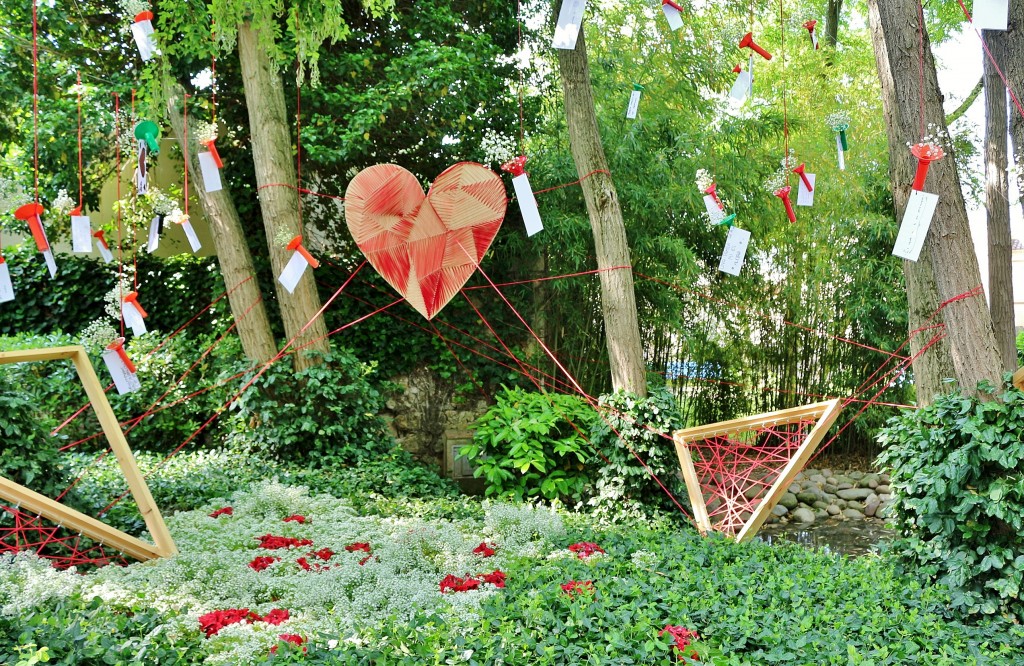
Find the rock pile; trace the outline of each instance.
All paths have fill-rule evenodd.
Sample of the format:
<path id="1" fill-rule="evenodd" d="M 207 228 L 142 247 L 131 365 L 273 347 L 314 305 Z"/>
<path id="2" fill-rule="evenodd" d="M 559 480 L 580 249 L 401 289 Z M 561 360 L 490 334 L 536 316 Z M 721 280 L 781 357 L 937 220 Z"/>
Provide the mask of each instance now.
<path id="1" fill-rule="evenodd" d="M 812 524 L 817 520 L 836 518 L 844 520 L 859 520 L 884 519 L 886 510 L 892 499 L 889 486 L 889 475 L 856 471 L 838 472 L 827 469 L 816 470 L 806 469 L 799 474 L 773 510 L 768 522 Z"/>

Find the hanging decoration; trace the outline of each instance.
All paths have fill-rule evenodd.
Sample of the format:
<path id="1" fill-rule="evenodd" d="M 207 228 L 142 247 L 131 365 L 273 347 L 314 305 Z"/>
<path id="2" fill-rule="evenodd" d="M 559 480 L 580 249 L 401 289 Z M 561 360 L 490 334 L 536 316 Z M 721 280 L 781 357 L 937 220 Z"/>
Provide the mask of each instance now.
<path id="1" fill-rule="evenodd" d="M 790 159 L 782 160 L 782 167 L 770 176 L 765 182 L 765 188 L 768 192 L 781 199 L 784 204 L 789 222 L 796 223 L 796 218 L 790 197 L 791 188 L 788 184 L 788 179 Z"/>
<path id="2" fill-rule="evenodd" d="M 51 277 L 56 277 L 57 269 L 52 250 L 49 243 L 41 220 L 41 216 L 44 210 L 42 205 L 36 202 L 32 202 L 23 205 L 16 209 L 14 214 L 16 218 L 26 223 L 37 246 L 38 250 L 43 256 Z"/>
<path id="3" fill-rule="evenodd" d="M 125 324 L 130 327 L 136 336 L 143 335 L 148 331 L 144 320 L 148 318 L 148 314 L 138 302 L 138 292 L 134 291 L 127 294 L 122 297 L 121 311 Z"/>
<path id="4" fill-rule="evenodd" d="M 511 175 L 514 189 L 528 237 L 532 236 L 543 230 L 543 225 L 536 200 L 525 167 L 527 159 L 524 154 L 503 164 L 501 170 Z"/>
<path id="5" fill-rule="evenodd" d="M 626 119 L 635 119 L 637 115 L 639 103 L 642 91 L 645 89 L 641 84 L 633 83 L 633 89 L 630 98 L 626 113 Z"/>
<path id="6" fill-rule="evenodd" d="M 149 153 L 156 155 L 159 151 L 159 127 L 153 121 L 141 121 L 134 127 L 134 136 L 138 142 L 138 153 L 137 166 L 134 176 L 134 183 L 136 187 L 137 195 L 145 195 L 148 191 L 148 177 L 147 158 Z"/>
<path id="7" fill-rule="evenodd" d="M 803 22 L 803 27 L 808 30 L 813 47 L 815 50 L 819 50 L 820 46 L 815 28 L 816 28 L 817 21 L 813 19 Z"/>
<path id="8" fill-rule="evenodd" d="M 717 187 L 710 173 L 704 169 L 698 169 L 696 176 L 696 183 L 699 190 L 705 195 L 703 199 L 708 219 L 713 226 L 720 226 L 731 227 L 736 214 L 726 215 L 724 204 L 717 194 Z"/>
<path id="9" fill-rule="evenodd" d="M 137 368 L 131 360 L 124 348 L 125 338 L 119 336 L 104 349 L 101 356 L 114 382 L 119 395 L 135 392 L 141 389 L 141 383 L 137 375 Z"/>
<path id="10" fill-rule="evenodd" d="M 730 225 L 719 267 L 719 271 L 735 276 L 739 275 L 745 260 L 745 256 L 749 243 L 751 235 L 749 231 Z"/>
<path id="11" fill-rule="evenodd" d="M 565 50 L 575 50 L 586 4 L 586 0 L 563 0 L 557 21 L 552 43 L 553 48 Z"/>
<path id="12" fill-rule="evenodd" d="M 152 254 L 156 252 L 159 248 L 161 231 L 164 226 L 168 216 L 177 208 L 176 203 L 157 188 L 151 188 L 148 195 L 148 199 L 152 202 L 153 212 L 154 215 L 150 224 L 147 242 L 147 251 Z"/>
<path id="13" fill-rule="evenodd" d="M 752 91 L 753 78 L 750 72 L 743 69 L 741 64 L 737 64 L 732 70 L 737 76 L 729 93 L 730 97 L 740 102 L 745 101 Z"/>
<path id="14" fill-rule="evenodd" d="M 991 30 L 1006 31 L 1008 27 L 1009 0 L 974 0 L 971 18 L 971 23 L 976 30 Z"/>
<path id="15" fill-rule="evenodd" d="M 850 126 L 851 119 L 849 113 L 845 111 L 837 111 L 826 116 L 825 123 L 836 135 L 836 141 L 838 156 L 838 168 L 845 171 L 845 153 L 848 149 L 847 132 Z"/>
<path id="16" fill-rule="evenodd" d="M 440 173 L 425 196 L 415 176 L 400 166 L 389 164 L 376 165 L 363 170 L 350 182 L 346 194 L 346 222 L 355 242 L 382 277 L 428 320 L 433 318 L 458 292 L 473 273 L 489 248 L 503 221 L 507 203 L 504 186 L 497 174 L 478 163 L 461 162 Z"/>
<path id="17" fill-rule="evenodd" d="M 190 221 L 190 216 L 182 211 L 178 208 L 174 208 L 171 212 L 166 215 L 166 222 L 169 224 L 176 224 L 180 226 L 185 234 L 188 242 L 193 253 L 198 252 L 202 246 L 195 230 Z"/>
<path id="18" fill-rule="evenodd" d="M 79 183 L 78 204 L 69 211 L 71 224 L 72 238 L 72 251 L 76 253 L 92 254 L 91 222 L 90 218 L 82 213 L 83 201 L 83 156 L 82 133 L 82 95 L 83 89 L 79 72 L 75 89 L 77 97 L 77 136 L 78 170 Z M 61 189 L 60 194 L 66 196 L 66 192 Z M 58 203 L 54 201 L 55 209 Z M 58 200 L 62 199 L 58 195 Z"/>
<path id="19" fill-rule="evenodd" d="M 278 279 L 281 284 L 286 288 L 289 293 L 293 293 L 297 285 L 307 268 L 317 269 L 321 263 L 302 245 L 302 235 L 296 235 L 286 246 L 288 250 L 294 252 Z"/>
<path id="20" fill-rule="evenodd" d="M 938 136 L 928 136 L 921 142 L 910 146 L 911 154 L 919 160 L 910 195 L 893 250 L 893 255 L 912 261 L 917 261 L 924 244 L 939 199 L 938 195 L 923 191 L 930 165 L 944 157 L 945 153 Z"/>
<path id="21" fill-rule="evenodd" d="M 671 30 L 674 31 L 681 29 L 684 24 L 682 18 L 683 8 L 678 4 L 672 0 L 662 0 L 662 9 Z"/>
<path id="22" fill-rule="evenodd" d="M 222 183 L 220 171 L 223 167 L 223 163 L 220 157 L 215 144 L 218 133 L 216 123 L 199 123 L 195 133 L 197 141 L 200 145 L 207 147 L 205 151 L 199 151 L 198 158 L 201 172 L 206 192 L 214 192 L 222 189 Z"/>
<path id="23" fill-rule="evenodd" d="M 152 22 L 154 15 L 148 8 L 135 14 L 131 29 L 135 41 L 140 55 L 143 61 L 148 61 L 152 58 L 156 51 L 156 44 Z"/>
<path id="24" fill-rule="evenodd" d="M 799 206 L 813 206 L 814 196 L 814 192 L 815 174 L 806 172 L 805 164 L 803 162 L 791 171 L 799 177 L 797 204 Z"/>
<path id="25" fill-rule="evenodd" d="M 8 266 L 5 257 L 0 252 L 0 303 L 9 302 L 15 300 L 15 294 Z"/>
<path id="26" fill-rule="evenodd" d="M 753 41 L 752 33 L 748 31 L 741 39 L 739 43 L 739 48 L 749 48 L 760 55 L 766 60 L 771 60 L 773 55 Z"/>
<path id="27" fill-rule="evenodd" d="M 93 233 L 92 235 L 95 239 L 96 246 L 105 263 L 110 264 L 113 260 L 113 256 L 105 237 L 105 232 L 101 229 Z"/>

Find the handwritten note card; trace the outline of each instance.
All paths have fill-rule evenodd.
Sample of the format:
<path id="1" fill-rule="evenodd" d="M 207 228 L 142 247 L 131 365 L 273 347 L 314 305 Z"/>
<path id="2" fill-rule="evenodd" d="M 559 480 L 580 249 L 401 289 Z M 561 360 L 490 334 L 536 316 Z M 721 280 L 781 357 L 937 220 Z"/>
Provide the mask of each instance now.
<path id="1" fill-rule="evenodd" d="M 814 189 L 808 190 L 802 178 L 799 180 L 797 205 L 802 206 L 813 206 L 814 198 Z M 815 186 L 815 174 L 805 173 L 805 174 L 813 189 Z"/>
<path id="2" fill-rule="evenodd" d="M 0 263 L 0 303 L 13 301 L 15 297 L 11 278 L 7 263 Z"/>
<path id="3" fill-rule="evenodd" d="M 641 95 L 641 91 L 635 89 L 631 94 L 626 114 L 626 119 L 635 119 L 637 115 L 639 102 Z"/>
<path id="4" fill-rule="evenodd" d="M 752 86 L 752 78 L 750 73 L 746 71 L 739 72 L 730 92 L 730 97 L 738 101 L 742 102 L 750 95 Z"/>
<path id="5" fill-rule="evenodd" d="M 208 152 L 200 152 L 198 156 L 201 171 L 203 178 L 204 186 L 207 192 L 214 192 L 222 189 L 222 185 L 219 168 L 212 153 Z"/>
<path id="6" fill-rule="evenodd" d="M 528 175 L 524 173 L 512 179 L 517 200 L 519 201 L 520 208 L 528 236 L 532 236 L 538 232 L 543 230 L 543 225 L 535 197 L 528 179 Z"/>
<path id="7" fill-rule="evenodd" d="M 114 350 L 104 350 L 101 356 L 115 384 L 116 389 L 120 395 L 137 391 L 141 389 L 141 384 L 136 374 L 131 372 L 118 353 Z"/>
<path id="8" fill-rule="evenodd" d="M 738 276 L 745 260 L 745 256 L 751 235 L 749 231 L 734 227 L 730 227 L 724 250 L 720 261 L 719 270 L 735 276 Z"/>
<path id="9" fill-rule="evenodd" d="M 73 252 L 78 253 L 91 253 L 92 249 L 91 222 L 88 216 L 71 215 L 72 247 Z"/>
<path id="10" fill-rule="evenodd" d="M 552 44 L 552 48 L 567 50 L 575 49 L 587 0 L 564 0 L 558 18 Z"/>
<path id="11" fill-rule="evenodd" d="M 921 191 L 913 190 L 911 194 L 895 244 L 893 251 L 893 255 L 912 261 L 917 261 L 924 243 L 939 199 L 938 195 Z"/>
<path id="12" fill-rule="evenodd" d="M 972 18 L 973 27 L 978 29 L 1007 31 L 1008 25 L 1009 0 L 974 0 Z"/>

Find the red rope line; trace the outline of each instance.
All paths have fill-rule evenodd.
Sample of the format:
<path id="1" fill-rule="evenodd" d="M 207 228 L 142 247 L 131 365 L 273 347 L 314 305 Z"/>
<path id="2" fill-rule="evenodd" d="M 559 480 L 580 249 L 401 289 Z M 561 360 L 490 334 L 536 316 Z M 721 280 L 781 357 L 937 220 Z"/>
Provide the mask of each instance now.
<path id="1" fill-rule="evenodd" d="M 37 0 L 32 0 L 32 55 L 33 77 L 33 131 L 34 153 L 34 181 L 35 203 L 39 203 L 39 143 L 38 120 L 38 52 L 37 35 L 38 31 L 37 10 Z"/>
<path id="2" fill-rule="evenodd" d="M 184 199 L 184 215 L 187 220 L 189 213 L 188 163 L 189 159 L 188 147 L 189 149 L 188 132 L 188 117 L 187 106 L 190 95 L 185 92 L 183 102 L 183 144 L 182 148 L 184 157 L 184 191 L 183 195 Z"/>
<path id="3" fill-rule="evenodd" d="M 782 91 L 783 113 L 784 122 L 783 127 L 784 146 L 783 171 L 785 175 L 785 184 L 787 187 L 790 180 L 792 165 L 790 165 L 789 152 L 789 136 L 788 113 L 787 97 L 788 89 L 788 81 L 786 77 L 786 64 L 785 37 L 786 29 L 783 4 L 784 0 L 779 0 L 780 36 L 781 34 L 780 49 L 780 57 L 782 73 Z"/>
<path id="4" fill-rule="evenodd" d="M 84 206 L 83 197 L 83 149 L 82 108 L 82 91 L 81 76 L 80 72 L 76 72 L 77 82 L 77 132 L 78 164 L 79 188 L 78 206 L 80 210 Z"/>
<path id="5" fill-rule="evenodd" d="M 299 48 L 299 39 L 297 35 L 296 40 L 296 58 L 297 62 L 296 85 L 296 199 L 299 228 L 299 234 L 303 236 L 303 223 L 301 189 L 301 86 L 299 82 L 301 73 L 301 54 Z M 298 4 L 296 4 L 295 14 L 296 36 L 301 30 Z"/>
<path id="6" fill-rule="evenodd" d="M 598 274 L 604 272 L 623 269 L 628 269 L 632 270 L 633 267 L 629 265 L 621 265 L 607 268 L 591 270 L 559 275 L 508 282 L 498 283 L 494 286 L 501 287 L 523 285 L 574 277 L 584 276 Z M 477 286 L 464 287 L 461 291 L 468 291 L 484 289 L 489 289 L 491 285 L 479 285 Z"/>
<path id="7" fill-rule="evenodd" d="M 116 214 L 118 237 L 118 280 L 119 302 L 123 302 L 123 254 L 121 234 L 122 227 L 121 222 L 121 206 L 118 205 Z M 120 202 L 122 197 L 121 190 L 121 151 L 118 145 L 116 149 L 116 167 L 117 171 L 116 184 L 117 201 Z M 120 136 L 119 116 L 120 108 L 119 93 L 114 92 L 115 108 L 114 114 L 115 126 L 115 146 Z M 122 308 L 120 315 L 120 325 L 121 337 L 125 337 L 125 322 Z"/>
<path id="8" fill-rule="evenodd" d="M 552 187 L 535 191 L 534 194 L 536 195 L 582 183 L 585 180 L 596 174 L 601 173 L 611 175 L 609 170 L 600 169 L 589 172 L 577 180 Z"/>
<path id="9" fill-rule="evenodd" d="M 919 54 L 919 86 L 920 126 L 921 140 L 923 141 L 925 134 L 925 86 L 924 63 L 925 58 L 924 49 L 924 42 L 925 22 L 922 3 L 918 0 L 916 3 L 918 11 Z"/>
<path id="10" fill-rule="evenodd" d="M 299 187 L 295 185 L 284 183 L 269 183 L 258 187 L 256 191 L 271 187 L 285 187 L 295 190 L 301 194 L 306 194 L 314 196 L 342 201 L 345 201 L 344 197 L 322 193 Z"/>

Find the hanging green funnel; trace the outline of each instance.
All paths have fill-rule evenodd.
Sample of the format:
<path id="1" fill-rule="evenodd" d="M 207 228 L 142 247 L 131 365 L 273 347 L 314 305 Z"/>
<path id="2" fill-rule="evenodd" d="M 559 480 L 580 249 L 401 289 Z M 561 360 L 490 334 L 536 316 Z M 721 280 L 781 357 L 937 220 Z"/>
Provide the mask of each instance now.
<path id="1" fill-rule="evenodd" d="M 135 138 L 146 142 L 148 148 L 150 153 L 156 155 L 159 151 L 159 127 L 154 121 L 141 121 L 135 126 L 134 133 Z"/>

